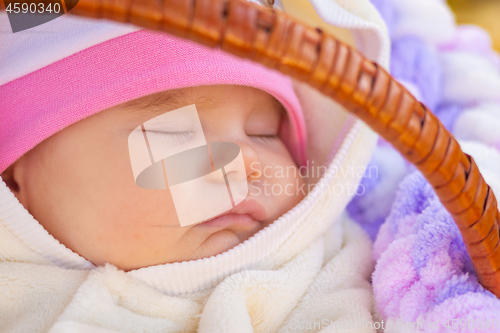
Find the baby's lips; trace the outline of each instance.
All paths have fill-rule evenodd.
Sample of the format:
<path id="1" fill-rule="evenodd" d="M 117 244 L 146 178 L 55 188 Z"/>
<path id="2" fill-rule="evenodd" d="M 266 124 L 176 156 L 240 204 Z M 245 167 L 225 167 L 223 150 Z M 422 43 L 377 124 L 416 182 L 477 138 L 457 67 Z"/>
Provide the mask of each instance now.
<path id="1" fill-rule="evenodd" d="M 240 212 L 241 214 L 245 209 L 247 214 L 248 214 L 254 219 L 258 221 L 264 221 L 268 219 L 269 215 L 267 211 L 264 206 L 260 203 L 258 199 L 251 198 L 247 198 L 234 208 L 235 213 L 236 212 Z"/>

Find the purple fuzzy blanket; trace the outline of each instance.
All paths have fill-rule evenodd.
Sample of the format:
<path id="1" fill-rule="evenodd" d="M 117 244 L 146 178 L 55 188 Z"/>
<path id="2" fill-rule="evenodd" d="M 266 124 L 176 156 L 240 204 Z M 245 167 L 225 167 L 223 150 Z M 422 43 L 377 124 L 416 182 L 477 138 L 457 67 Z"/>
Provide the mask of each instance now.
<path id="1" fill-rule="evenodd" d="M 428 332 L 500 332 L 500 300 L 480 286 L 458 229 L 423 177 L 385 142 L 380 141 L 369 168 L 377 168 L 376 176 L 371 172 L 361 182 L 365 194 L 353 198 L 347 209 L 349 213 L 368 233 L 374 241 L 374 255 L 377 262 L 372 279 L 377 309 L 382 320 L 401 320 L 412 324 L 414 330 Z M 392 39 L 391 73 L 433 111 L 457 138 L 471 140 L 500 150 L 500 136 L 497 131 L 500 124 L 500 63 L 498 55 L 492 50 L 489 35 L 480 28 L 472 26 L 456 26 L 453 15 L 443 0 L 372 0 L 387 24 Z M 393 332 L 405 331 L 399 327 L 388 331 Z"/>

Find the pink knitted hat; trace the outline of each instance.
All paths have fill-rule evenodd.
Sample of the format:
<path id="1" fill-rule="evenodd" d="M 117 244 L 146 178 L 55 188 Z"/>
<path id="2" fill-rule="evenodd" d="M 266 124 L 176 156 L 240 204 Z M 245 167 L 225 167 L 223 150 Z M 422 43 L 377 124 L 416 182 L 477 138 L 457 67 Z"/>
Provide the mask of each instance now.
<path id="1" fill-rule="evenodd" d="M 31 71 L 29 61 L 24 64 L 19 61 L 14 68 L 22 76 L 10 73 L 0 76 L 0 173 L 25 153 L 42 141 L 62 129 L 86 117 L 113 106 L 147 95 L 166 90 L 199 85 L 229 84 L 250 86 L 266 91 L 282 103 L 288 114 L 287 125 L 281 136 L 297 164 L 302 165 L 306 163 L 305 126 L 300 105 L 289 78 L 263 66 L 228 55 L 219 50 L 214 50 L 177 38 L 140 29 L 96 44 L 85 40 L 86 47 L 69 55 L 57 56 L 55 52 L 44 54 L 44 44 L 37 45 L 44 60 L 40 68 Z M 22 40 L 15 39 L 17 34 L 7 37 L 0 36 L 0 67 L 9 66 L 4 60 L 16 61 L 15 52 L 25 51 L 32 55 L 38 53 L 36 48 L 27 49 Z M 55 61 L 46 60 L 51 57 L 62 58 Z M 14 47 L 9 50 L 9 39 Z M 64 45 L 58 51 L 64 50 Z"/>

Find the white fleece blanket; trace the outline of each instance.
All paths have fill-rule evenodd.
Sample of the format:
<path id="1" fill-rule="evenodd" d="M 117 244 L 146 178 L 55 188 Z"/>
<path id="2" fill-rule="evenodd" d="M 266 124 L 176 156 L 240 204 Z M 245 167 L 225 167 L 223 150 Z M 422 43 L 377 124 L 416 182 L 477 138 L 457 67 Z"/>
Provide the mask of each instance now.
<path id="1" fill-rule="evenodd" d="M 111 265 L 90 270 L 73 270 L 33 263 L 25 263 L 4 261 L 0 263 L 0 332 L 134 332 L 194 332 L 199 328 L 199 332 L 287 332 L 302 331 L 312 324 L 329 332 L 344 331 L 335 329 L 335 322 L 361 320 L 371 321 L 372 293 L 368 280 L 373 268 L 371 257 L 371 244 L 359 226 L 344 218 L 341 223 L 336 224 L 297 256 L 274 269 L 243 271 L 229 276 L 213 290 L 176 297 L 165 295 Z M 358 329 L 350 332 L 372 332 Z M 2 237 L 7 233 L 2 228 Z"/>

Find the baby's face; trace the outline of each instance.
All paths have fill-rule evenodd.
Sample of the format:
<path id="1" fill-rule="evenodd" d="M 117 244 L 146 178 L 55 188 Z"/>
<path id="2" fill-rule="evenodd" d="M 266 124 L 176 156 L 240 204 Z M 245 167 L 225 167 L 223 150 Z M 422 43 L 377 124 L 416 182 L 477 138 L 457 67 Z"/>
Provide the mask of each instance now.
<path id="1" fill-rule="evenodd" d="M 244 86 L 219 85 L 179 89 L 149 96 L 108 109 L 76 123 L 50 137 L 22 157 L 17 163 L 14 175 L 18 184 L 16 195 L 35 218 L 60 242 L 97 265 L 111 263 L 125 271 L 153 265 L 204 258 L 224 252 L 247 239 L 279 217 L 298 203 L 305 196 L 298 188 L 303 184 L 294 162 L 279 135 L 280 125 L 286 114 L 281 104 L 270 95 L 260 90 Z M 211 222 L 181 227 L 169 189 L 148 189 L 139 187 L 134 180 L 129 153 L 128 138 L 132 131 L 145 122 L 157 116 L 195 103 L 207 142 L 230 142 L 239 145 L 244 161 L 249 193 L 246 199 L 230 214 Z"/>

